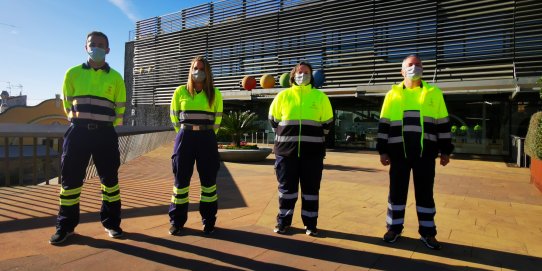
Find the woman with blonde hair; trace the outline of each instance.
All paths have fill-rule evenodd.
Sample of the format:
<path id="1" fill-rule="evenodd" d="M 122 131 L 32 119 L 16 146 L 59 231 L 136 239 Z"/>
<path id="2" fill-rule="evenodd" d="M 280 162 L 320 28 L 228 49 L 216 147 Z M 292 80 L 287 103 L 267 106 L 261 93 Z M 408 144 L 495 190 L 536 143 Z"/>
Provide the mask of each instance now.
<path id="1" fill-rule="evenodd" d="M 219 158 L 216 134 L 222 119 L 223 106 L 221 93 L 218 88 L 214 88 L 212 72 L 209 62 L 203 56 L 197 56 L 191 61 L 187 83 L 178 87 L 174 92 L 171 102 L 170 111 L 171 120 L 177 133 L 172 156 L 172 166 L 175 179 L 169 212 L 171 226 L 168 232 L 172 235 L 180 234 L 187 220 L 189 197 L 189 187 L 195 161 L 201 184 L 201 192 L 199 209 L 202 219 L 204 233 L 209 234 L 213 232 L 215 227 L 217 208 L 217 197 L 216 179 L 219 168 Z"/>

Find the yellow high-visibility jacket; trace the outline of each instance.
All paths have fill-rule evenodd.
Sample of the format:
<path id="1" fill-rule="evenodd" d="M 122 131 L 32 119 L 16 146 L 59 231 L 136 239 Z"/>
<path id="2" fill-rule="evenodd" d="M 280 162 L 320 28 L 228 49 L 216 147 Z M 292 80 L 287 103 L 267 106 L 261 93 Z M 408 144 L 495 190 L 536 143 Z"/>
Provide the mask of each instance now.
<path id="1" fill-rule="evenodd" d="M 105 66 L 97 70 L 90 67 L 87 62 L 84 64 L 72 67 L 66 72 L 63 85 L 63 101 L 64 109 L 69 120 L 73 123 L 87 123 L 91 122 L 101 124 L 105 124 L 122 125 L 126 102 L 126 91 L 124 81 L 120 74 L 106 63 Z"/>
<path id="2" fill-rule="evenodd" d="M 295 85 L 278 93 L 271 104 L 269 111 L 269 120 L 276 134 L 275 140 L 274 151 L 276 155 L 285 156 L 325 156 L 325 136 L 333 123 L 333 112 L 328 96 L 319 90 L 314 88 L 310 84 L 305 86 L 299 86 Z"/>
<path id="3" fill-rule="evenodd" d="M 212 106 L 209 106 L 207 97 L 204 91 L 197 93 L 193 96 L 191 95 L 185 85 L 181 85 L 175 90 L 171 100 L 170 111 L 170 118 L 177 133 L 180 129 L 191 130 L 213 130 L 217 132 L 222 120 L 223 106 L 223 102 L 221 93 L 218 88 L 214 88 L 215 96 Z"/>
<path id="4" fill-rule="evenodd" d="M 406 132 L 419 137 L 419 146 L 413 146 L 417 148 L 421 146 L 421 151 L 420 155 L 424 157 L 437 157 L 439 153 L 450 155 L 454 147 L 451 142 L 450 123 L 442 92 L 439 88 L 422 81 L 421 90 L 414 99 L 404 95 L 415 95 L 406 91 L 404 82 L 397 85 L 393 85 L 391 90 L 386 94 L 382 108 L 378 128 L 377 149 L 381 155 L 385 153 L 391 156 L 406 156 L 408 146 L 405 145 L 404 138 Z"/>

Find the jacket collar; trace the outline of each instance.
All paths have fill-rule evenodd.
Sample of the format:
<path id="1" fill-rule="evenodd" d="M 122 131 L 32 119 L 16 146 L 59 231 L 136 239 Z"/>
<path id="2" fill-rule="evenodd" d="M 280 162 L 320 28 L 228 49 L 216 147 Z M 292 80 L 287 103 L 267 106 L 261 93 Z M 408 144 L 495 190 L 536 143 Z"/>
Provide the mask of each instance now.
<path id="1" fill-rule="evenodd" d="M 301 86 L 293 84 L 291 88 L 293 89 L 291 90 L 302 91 L 310 90 L 312 89 L 312 85 L 310 84 L 304 85 L 306 86 Z"/>
<path id="2" fill-rule="evenodd" d="M 109 73 L 111 68 L 110 67 L 107 62 L 106 62 L 103 66 L 97 69 L 95 69 L 96 71 L 99 70 L 103 70 L 108 73 Z M 86 62 L 82 64 L 82 68 L 85 69 L 91 69 L 90 63 Z"/>
<path id="3" fill-rule="evenodd" d="M 423 80 L 421 80 L 421 84 L 420 86 L 423 92 L 424 91 L 432 91 L 433 89 L 428 83 Z M 403 80 L 399 85 L 394 85 L 397 86 L 398 86 L 398 88 L 396 88 L 401 90 L 406 88 L 406 87 Z"/>

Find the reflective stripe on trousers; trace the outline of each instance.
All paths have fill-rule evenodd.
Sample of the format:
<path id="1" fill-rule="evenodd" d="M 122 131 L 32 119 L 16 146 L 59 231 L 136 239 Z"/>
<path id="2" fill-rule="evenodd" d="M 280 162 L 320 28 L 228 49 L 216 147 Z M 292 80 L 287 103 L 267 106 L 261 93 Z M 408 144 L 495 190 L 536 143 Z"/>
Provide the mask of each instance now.
<path id="1" fill-rule="evenodd" d="M 279 211 L 277 215 L 277 223 L 284 225 L 291 225 L 296 202 L 298 197 L 299 186 L 301 186 L 301 194 L 302 206 L 301 215 L 304 225 L 310 227 L 315 227 L 317 223 L 319 204 L 319 192 L 322 175 L 323 165 L 323 158 L 319 157 L 288 157 L 276 155 L 275 171 L 279 185 L 278 187 L 279 201 Z"/>

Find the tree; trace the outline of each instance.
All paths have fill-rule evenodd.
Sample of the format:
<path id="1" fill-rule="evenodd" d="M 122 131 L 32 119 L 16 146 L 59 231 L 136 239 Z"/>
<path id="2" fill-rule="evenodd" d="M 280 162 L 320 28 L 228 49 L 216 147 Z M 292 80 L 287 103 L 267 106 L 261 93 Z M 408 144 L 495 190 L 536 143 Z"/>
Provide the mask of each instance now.
<path id="1" fill-rule="evenodd" d="M 227 114 L 224 114 L 220 128 L 225 135 L 231 136 L 232 143 L 237 147 L 240 147 L 241 137 L 246 133 L 258 130 L 258 125 L 254 122 L 257 118 L 256 114 L 247 110 L 243 112 L 237 111 L 231 111 Z"/>

